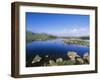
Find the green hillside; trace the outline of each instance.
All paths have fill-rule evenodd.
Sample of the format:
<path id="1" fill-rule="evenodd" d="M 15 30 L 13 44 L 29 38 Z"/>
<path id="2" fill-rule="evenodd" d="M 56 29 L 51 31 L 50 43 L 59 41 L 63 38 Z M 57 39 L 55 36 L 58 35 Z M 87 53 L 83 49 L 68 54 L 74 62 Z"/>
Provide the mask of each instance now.
<path id="1" fill-rule="evenodd" d="M 27 31 L 26 34 L 26 41 L 32 41 L 37 40 L 41 40 L 54 39 L 56 38 L 56 36 L 50 35 L 43 33 L 34 33 Z"/>

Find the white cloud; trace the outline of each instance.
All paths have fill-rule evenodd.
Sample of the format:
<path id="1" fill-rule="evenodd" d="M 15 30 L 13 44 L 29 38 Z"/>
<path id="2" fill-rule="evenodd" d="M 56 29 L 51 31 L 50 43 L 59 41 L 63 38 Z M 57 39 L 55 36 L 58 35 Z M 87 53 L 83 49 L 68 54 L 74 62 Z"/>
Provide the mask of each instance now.
<path id="1" fill-rule="evenodd" d="M 77 28 L 67 29 L 67 28 L 62 30 L 58 33 L 57 34 L 57 35 L 64 36 L 84 36 L 89 35 L 89 29 L 87 28 Z"/>

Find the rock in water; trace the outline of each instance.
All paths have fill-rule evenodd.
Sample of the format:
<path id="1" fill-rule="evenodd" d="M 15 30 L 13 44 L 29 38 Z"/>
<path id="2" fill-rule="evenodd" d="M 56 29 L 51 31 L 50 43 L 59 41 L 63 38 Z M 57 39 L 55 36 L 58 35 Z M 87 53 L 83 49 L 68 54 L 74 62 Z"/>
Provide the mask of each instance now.
<path id="1" fill-rule="evenodd" d="M 68 57 L 72 60 L 75 60 L 75 57 L 77 57 L 77 53 L 72 51 L 70 51 L 67 53 Z"/>
<path id="2" fill-rule="evenodd" d="M 48 58 L 50 56 L 47 55 L 44 57 Z"/>
<path id="3" fill-rule="evenodd" d="M 42 58 L 38 55 L 36 55 L 33 60 L 32 63 L 32 64 L 37 62 L 41 62 L 40 61 Z"/>
<path id="4" fill-rule="evenodd" d="M 89 61 L 89 53 L 88 52 L 83 55 L 83 59 Z"/>
<path id="5" fill-rule="evenodd" d="M 54 60 L 49 60 L 49 65 L 52 66 L 57 65 Z"/>
<path id="6" fill-rule="evenodd" d="M 61 58 L 60 58 L 56 59 L 56 61 L 57 63 L 62 62 L 63 62 L 63 59 Z"/>

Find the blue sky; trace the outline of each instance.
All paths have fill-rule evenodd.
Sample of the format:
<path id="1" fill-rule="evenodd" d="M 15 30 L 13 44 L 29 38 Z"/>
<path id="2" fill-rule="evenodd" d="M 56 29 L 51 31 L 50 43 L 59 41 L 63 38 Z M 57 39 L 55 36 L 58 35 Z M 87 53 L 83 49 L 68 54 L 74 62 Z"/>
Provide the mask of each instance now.
<path id="1" fill-rule="evenodd" d="M 85 36 L 89 35 L 89 15 L 83 15 L 67 14 L 58 14 L 42 13 L 38 13 L 26 12 L 26 29 L 27 31 L 31 31 L 37 33 L 45 33 L 54 35 L 59 36 Z"/>

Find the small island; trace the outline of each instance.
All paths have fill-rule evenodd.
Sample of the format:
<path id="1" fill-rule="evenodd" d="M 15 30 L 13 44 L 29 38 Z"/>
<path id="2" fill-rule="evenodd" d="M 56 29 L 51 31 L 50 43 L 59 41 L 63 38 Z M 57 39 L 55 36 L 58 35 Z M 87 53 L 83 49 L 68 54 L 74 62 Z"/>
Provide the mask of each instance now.
<path id="1" fill-rule="evenodd" d="M 77 44 L 82 45 L 89 46 L 89 42 L 81 39 L 65 39 L 63 40 L 65 44 Z"/>

